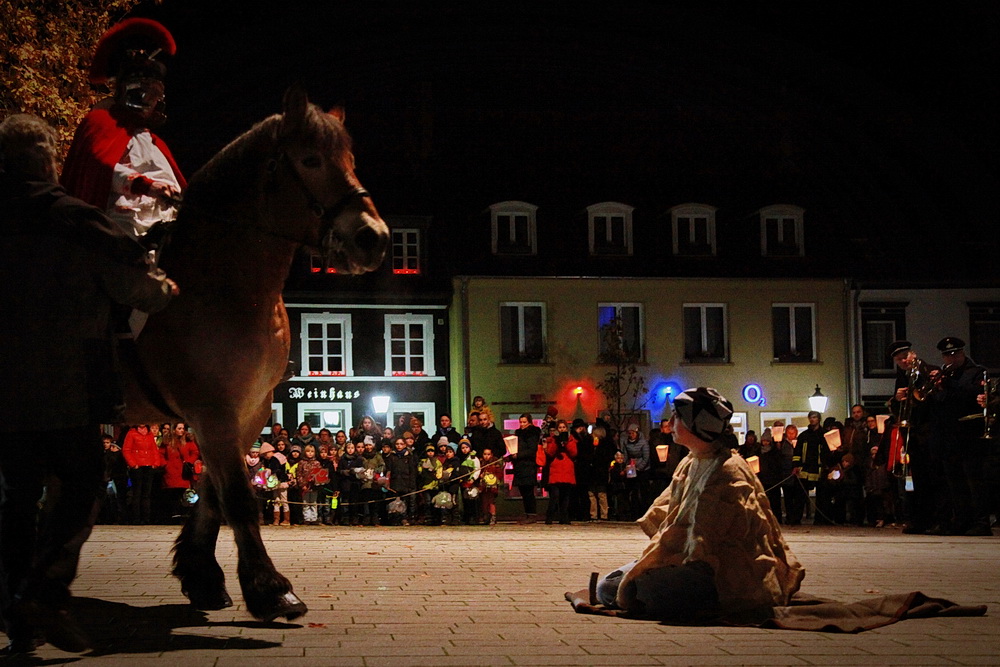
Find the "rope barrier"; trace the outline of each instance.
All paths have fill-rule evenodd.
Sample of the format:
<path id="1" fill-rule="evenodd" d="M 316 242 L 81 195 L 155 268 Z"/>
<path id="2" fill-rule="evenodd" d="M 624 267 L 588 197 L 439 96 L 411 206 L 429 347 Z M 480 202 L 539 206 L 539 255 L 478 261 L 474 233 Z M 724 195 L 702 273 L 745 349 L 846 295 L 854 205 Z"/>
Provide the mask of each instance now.
<path id="1" fill-rule="evenodd" d="M 392 500 L 405 498 L 431 491 L 437 490 L 439 486 L 432 489 L 420 489 L 403 494 L 398 494 L 389 487 L 383 487 L 393 495 L 375 500 L 350 503 L 338 503 L 338 507 L 347 507 L 377 504 Z M 458 482 L 481 472 L 485 469 L 500 464 L 506 464 L 508 459 L 497 459 L 476 470 L 454 477 L 449 477 L 447 484 Z M 286 501 L 278 501 L 280 505 L 292 505 L 319 506 L 319 502 Z M 339 490 L 332 490 L 325 485 L 320 487 L 329 493 L 339 493 Z M 275 491 L 280 489 L 265 489 L 255 484 L 255 488 L 266 492 Z M 269 503 L 274 504 L 275 499 L 268 498 Z"/>

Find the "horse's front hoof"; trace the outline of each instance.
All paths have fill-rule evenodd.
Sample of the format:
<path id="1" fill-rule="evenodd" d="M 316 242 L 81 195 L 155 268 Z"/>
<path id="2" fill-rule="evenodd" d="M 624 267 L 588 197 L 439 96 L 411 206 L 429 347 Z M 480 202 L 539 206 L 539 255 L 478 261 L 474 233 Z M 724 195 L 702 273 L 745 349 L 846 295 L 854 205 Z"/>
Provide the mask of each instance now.
<path id="1" fill-rule="evenodd" d="M 193 594 L 190 592 L 186 592 L 190 602 L 195 609 L 202 611 L 211 611 L 225 609 L 233 606 L 233 600 L 225 589 L 225 587 L 213 593 L 204 592 L 197 594 Z"/>
<path id="2" fill-rule="evenodd" d="M 289 591 L 279 598 L 273 608 L 269 610 L 261 615 L 262 621 L 271 622 L 283 616 L 286 620 L 291 621 L 302 616 L 307 613 L 308 609 L 306 605 L 293 592 Z"/>

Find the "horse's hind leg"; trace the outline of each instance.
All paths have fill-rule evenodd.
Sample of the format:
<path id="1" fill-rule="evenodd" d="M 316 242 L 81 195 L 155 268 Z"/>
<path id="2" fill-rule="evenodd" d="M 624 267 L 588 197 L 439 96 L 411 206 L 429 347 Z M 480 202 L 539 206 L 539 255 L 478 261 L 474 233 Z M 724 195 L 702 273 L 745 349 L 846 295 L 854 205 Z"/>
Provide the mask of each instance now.
<path id="1" fill-rule="evenodd" d="M 233 603 L 226 589 L 224 574 L 215 557 L 215 550 L 219 532 L 220 522 L 219 502 L 215 482 L 207 470 L 199 486 L 200 499 L 195 505 L 174 545 L 173 574 L 180 580 L 182 590 L 195 608 L 202 610 L 215 610 L 230 607 Z"/>

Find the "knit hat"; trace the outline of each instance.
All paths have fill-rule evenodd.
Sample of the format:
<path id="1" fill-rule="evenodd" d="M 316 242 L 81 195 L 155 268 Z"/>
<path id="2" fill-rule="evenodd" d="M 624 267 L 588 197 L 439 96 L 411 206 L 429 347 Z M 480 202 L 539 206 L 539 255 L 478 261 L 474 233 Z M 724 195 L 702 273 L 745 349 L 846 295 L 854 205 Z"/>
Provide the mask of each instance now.
<path id="1" fill-rule="evenodd" d="M 578 418 L 573 420 L 571 430 L 575 430 L 581 427 L 587 428 L 587 424 L 585 420 Z"/>
<path id="2" fill-rule="evenodd" d="M 718 439 L 728 428 L 733 412 L 733 404 L 713 388 L 700 387 L 687 389 L 676 397 L 674 401 L 674 410 L 676 415 L 691 432 L 700 439 L 706 442 L 712 442 Z"/>
<path id="3" fill-rule="evenodd" d="M 266 453 L 270 452 L 274 452 L 275 450 L 274 446 L 269 443 L 263 443 L 260 447 L 260 453 L 262 457 Z"/>
<path id="4" fill-rule="evenodd" d="M 444 445 L 449 445 L 450 441 L 447 436 L 440 436 L 437 442 L 438 447 L 439 446 Z"/>
<path id="5" fill-rule="evenodd" d="M 250 450 L 252 452 L 259 452 L 261 448 L 262 444 L 258 441 L 251 445 Z"/>
<path id="6" fill-rule="evenodd" d="M 290 448 L 290 453 L 298 452 L 300 454 L 302 453 L 303 449 L 301 445 L 297 443 L 296 444 L 292 444 Z"/>

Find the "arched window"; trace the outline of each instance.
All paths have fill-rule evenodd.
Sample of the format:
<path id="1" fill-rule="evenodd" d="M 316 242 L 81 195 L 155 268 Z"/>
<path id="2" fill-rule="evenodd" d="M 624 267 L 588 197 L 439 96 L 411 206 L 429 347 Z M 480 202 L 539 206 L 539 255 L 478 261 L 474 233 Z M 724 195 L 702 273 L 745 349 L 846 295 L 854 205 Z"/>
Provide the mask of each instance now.
<path id="1" fill-rule="evenodd" d="M 536 218 L 537 206 L 521 201 L 507 201 L 494 204 L 489 207 L 492 227 L 492 250 L 494 254 L 533 255 L 537 253 Z"/>
<path id="2" fill-rule="evenodd" d="M 793 205 L 774 205 L 760 209 L 761 243 L 761 256 L 777 257 L 782 256 L 804 256 L 803 209 Z"/>
<path id="3" fill-rule="evenodd" d="M 603 202 L 587 207 L 589 239 L 589 250 L 591 255 L 631 255 L 633 251 L 632 216 L 634 207 L 615 202 Z"/>
<path id="4" fill-rule="evenodd" d="M 676 206 L 670 209 L 672 234 L 672 248 L 674 256 L 716 256 L 716 208 L 702 204 L 690 203 Z"/>

